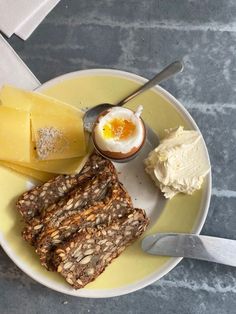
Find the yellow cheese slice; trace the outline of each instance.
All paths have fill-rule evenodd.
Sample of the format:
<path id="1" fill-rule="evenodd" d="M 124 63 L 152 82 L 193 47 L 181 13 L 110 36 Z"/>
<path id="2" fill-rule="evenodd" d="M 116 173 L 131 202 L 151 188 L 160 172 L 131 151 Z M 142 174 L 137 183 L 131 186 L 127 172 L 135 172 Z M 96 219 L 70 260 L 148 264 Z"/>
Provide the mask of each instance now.
<path id="1" fill-rule="evenodd" d="M 30 116 L 29 112 L 20 111 L 15 109 L 2 106 L 0 106 L 0 160 L 28 162 L 30 161 L 30 141 L 31 137 L 30 130 Z"/>
<path id="2" fill-rule="evenodd" d="M 36 160 L 29 163 L 20 162 L 16 162 L 16 164 L 25 167 L 33 169 L 40 171 L 49 172 L 57 174 L 72 174 L 79 173 L 82 168 L 86 162 L 89 156 L 87 153 L 86 155 L 82 157 L 66 159 L 56 160 L 40 161 L 36 161 Z"/>
<path id="3" fill-rule="evenodd" d="M 1 105 L 13 108 L 18 110 L 25 111 L 29 112 L 31 110 L 32 102 L 31 98 L 28 93 L 24 91 L 14 87 L 8 86 L 10 85 L 6 85 L 1 88 L 0 93 L 0 97 Z"/>
<path id="4" fill-rule="evenodd" d="M 49 173 L 21 166 L 21 165 L 16 164 L 9 162 L 4 161 L 0 161 L 0 165 L 11 169 L 12 170 L 24 175 L 30 178 L 32 178 L 42 182 L 45 182 L 56 176 L 56 174 L 54 173 Z"/>
<path id="5" fill-rule="evenodd" d="M 87 146 L 87 152 L 85 156 L 81 157 L 64 159 L 52 160 L 39 161 L 34 158 L 30 163 L 15 162 L 19 165 L 37 170 L 51 173 L 62 174 L 72 174 L 79 173 L 88 159 L 94 148 L 92 143 L 90 140 Z"/>
<path id="6" fill-rule="evenodd" d="M 51 115 L 40 114 L 32 112 L 31 115 L 31 119 L 32 137 L 34 138 L 36 146 L 37 159 L 42 160 L 50 160 L 70 158 L 84 156 L 86 153 L 86 149 L 84 133 L 83 124 L 82 118 L 77 115 L 59 114 L 49 114 Z"/>
<path id="7" fill-rule="evenodd" d="M 0 100 L 2 105 L 5 106 L 24 111 L 29 111 L 34 113 L 50 115 L 58 114 L 65 114 L 78 115 L 82 118 L 84 113 L 80 110 L 66 103 L 60 101 L 54 98 L 41 94 L 37 92 L 33 92 L 20 89 L 9 85 L 4 85 L 0 91 Z"/>

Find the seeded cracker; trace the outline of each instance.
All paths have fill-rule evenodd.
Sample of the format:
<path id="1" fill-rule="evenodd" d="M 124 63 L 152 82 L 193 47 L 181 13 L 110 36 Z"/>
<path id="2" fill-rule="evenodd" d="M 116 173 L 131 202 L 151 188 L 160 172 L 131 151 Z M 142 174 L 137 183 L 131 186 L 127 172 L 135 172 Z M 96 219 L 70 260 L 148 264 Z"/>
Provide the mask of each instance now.
<path id="1" fill-rule="evenodd" d="M 133 210 L 132 202 L 129 196 L 122 186 L 118 182 L 111 187 L 107 197 L 102 201 L 96 202 L 82 211 L 77 211 L 60 222 L 59 226 L 52 227 L 51 223 L 48 224 L 40 235 L 37 240 L 37 253 L 40 257 L 41 264 L 45 266 L 49 270 L 54 268 L 51 258 L 54 249 L 57 245 L 66 241 L 70 237 L 77 232 L 81 232 L 87 228 L 91 228 L 96 227 L 101 228 L 111 224 L 113 220 L 124 216 L 128 213 Z"/>
<path id="2" fill-rule="evenodd" d="M 32 218 L 39 216 L 50 206 L 58 202 L 59 200 L 64 198 L 64 197 L 78 186 L 80 186 L 97 174 L 103 172 L 106 167 L 108 167 L 111 173 L 115 173 L 115 169 L 111 162 L 107 160 L 96 154 L 92 154 L 79 174 L 71 175 L 61 175 L 57 176 L 49 181 L 30 190 L 24 193 L 17 201 L 16 206 L 19 211 L 27 223 L 32 220 Z"/>
<path id="3" fill-rule="evenodd" d="M 58 228 L 62 224 L 65 219 L 79 212 L 83 212 L 87 207 L 92 205 L 93 203 L 103 199 L 105 197 L 107 190 L 112 182 L 112 178 L 110 175 L 106 177 L 104 173 L 103 176 L 99 176 L 87 182 L 83 189 L 76 189 L 70 194 L 70 198 L 63 199 L 56 204 L 47 209 L 47 210 L 40 221 L 40 226 L 39 230 L 36 230 L 37 238 L 35 242 L 36 248 L 42 237 L 44 238 L 45 230 L 50 230 L 53 228 Z"/>
<path id="4" fill-rule="evenodd" d="M 141 235 L 145 230 L 148 224 L 148 220 L 143 210 L 139 209 L 133 209 L 133 211 L 127 216 L 115 221 L 109 226 L 103 229 L 99 230 L 95 228 L 79 233 L 69 241 L 68 241 L 63 245 L 61 245 L 56 249 L 54 259 L 57 270 L 73 288 L 77 289 L 81 288 L 98 277 L 102 273 L 112 260 L 120 255 L 125 249 L 129 245 Z"/>
<path id="5" fill-rule="evenodd" d="M 32 219 L 26 226 L 23 231 L 23 238 L 28 242 L 33 245 L 35 245 L 37 241 L 36 240 L 41 232 L 45 229 L 47 225 L 54 227 L 54 221 L 57 225 L 62 220 L 70 215 L 75 211 L 78 211 L 89 205 L 89 204 L 105 197 L 107 189 L 108 189 L 110 184 L 117 181 L 117 175 L 114 167 L 110 161 L 106 160 L 105 159 L 105 163 L 98 163 L 96 169 L 96 174 L 90 179 L 91 169 L 87 163 L 82 170 L 81 175 L 76 178 L 81 179 L 87 177 L 83 180 L 80 180 L 81 184 L 76 185 L 74 189 L 56 202 L 52 204 L 41 212 L 39 216 Z M 92 155 L 91 160 L 95 160 Z"/>

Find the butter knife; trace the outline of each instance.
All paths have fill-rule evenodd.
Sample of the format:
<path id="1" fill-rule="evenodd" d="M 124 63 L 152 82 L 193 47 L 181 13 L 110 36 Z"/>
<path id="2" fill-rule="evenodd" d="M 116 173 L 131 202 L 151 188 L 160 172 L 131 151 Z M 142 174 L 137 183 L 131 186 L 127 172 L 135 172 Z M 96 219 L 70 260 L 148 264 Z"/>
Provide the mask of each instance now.
<path id="1" fill-rule="evenodd" d="M 178 257 L 183 257 L 208 261 L 232 266 L 236 267 L 236 240 L 200 235 L 191 234 L 165 233 L 157 233 L 147 237 L 143 239 L 142 244 L 142 249 L 146 252 L 150 254 L 156 255 Z"/>

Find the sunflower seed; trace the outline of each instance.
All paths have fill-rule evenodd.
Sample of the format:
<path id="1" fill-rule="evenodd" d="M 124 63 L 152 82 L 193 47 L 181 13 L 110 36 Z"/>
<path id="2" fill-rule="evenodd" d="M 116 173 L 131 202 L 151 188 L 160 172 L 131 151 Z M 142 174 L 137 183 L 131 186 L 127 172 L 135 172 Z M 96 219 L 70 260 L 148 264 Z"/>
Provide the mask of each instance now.
<path id="1" fill-rule="evenodd" d="M 51 234 L 52 239 L 53 237 L 54 239 L 54 235 L 55 236 L 60 232 L 57 230 L 55 231 Z"/>
<path id="2" fill-rule="evenodd" d="M 106 246 L 110 246 L 114 244 L 113 243 L 109 241 L 107 243 L 106 241 Z"/>
<path id="3" fill-rule="evenodd" d="M 100 245 L 101 245 L 105 243 L 106 243 L 107 240 L 105 239 L 101 240 L 97 243 Z"/>
<path id="4" fill-rule="evenodd" d="M 76 256 L 77 253 L 80 252 L 82 245 L 81 243 L 74 251 L 73 255 Z"/>
<path id="5" fill-rule="evenodd" d="M 43 227 L 43 224 L 38 224 L 40 225 L 36 225 L 34 228 L 34 230 L 37 230 Z"/>
<path id="6" fill-rule="evenodd" d="M 73 281 L 69 278 L 66 278 L 66 281 L 71 285 L 73 285 Z"/>
<path id="7" fill-rule="evenodd" d="M 94 239 L 90 239 L 86 242 L 89 243 L 93 244 L 95 241 Z"/>
<path id="8" fill-rule="evenodd" d="M 73 206 L 73 204 L 69 204 L 71 205 L 66 205 L 65 209 L 68 210 L 72 208 Z"/>
<path id="9" fill-rule="evenodd" d="M 89 256 L 86 256 L 78 263 L 82 265 L 88 264 L 91 260 L 92 258 L 92 255 L 87 255 Z"/>
<path id="10" fill-rule="evenodd" d="M 83 282 L 79 279 L 77 279 L 76 282 L 80 285 L 82 286 L 83 284 Z"/>
<path id="11" fill-rule="evenodd" d="M 76 259 L 77 263 L 78 261 L 79 263 L 84 256 L 82 253 L 78 255 Z"/>
<path id="12" fill-rule="evenodd" d="M 67 205 L 69 205 L 73 203 L 73 199 L 74 198 L 70 199 L 69 200 L 66 204 Z"/>
<path id="13" fill-rule="evenodd" d="M 94 250 L 93 249 L 89 249 L 85 251 L 84 254 L 85 255 L 90 255 L 94 253 Z"/>
<path id="14" fill-rule="evenodd" d="M 64 264 L 64 269 L 68 269 L 74 264 L 72 262 L 68 262 Z"/>

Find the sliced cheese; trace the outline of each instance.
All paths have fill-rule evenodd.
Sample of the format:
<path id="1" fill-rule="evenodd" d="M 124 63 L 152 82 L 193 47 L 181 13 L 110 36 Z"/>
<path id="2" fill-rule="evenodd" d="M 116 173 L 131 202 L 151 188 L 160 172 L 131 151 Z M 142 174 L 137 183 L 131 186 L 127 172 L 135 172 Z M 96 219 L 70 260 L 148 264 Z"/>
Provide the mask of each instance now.
<path id="1" fill-rule="evenodd" d="M 0 161 L 0 165 L 6 167 L 10 169 L 26 176 L 30 178 L 32 178 L 42 182 L 45 182 L 49 180 L 55 176 L 57 174 L 53 173 L 49 173 L 21 166 L 21 165 L 16 164 L 9 162 L 4 161 Z"/>
<path id="2" fill-rule="evenodd" d="M 93 150 L 93 145 L 91 141 L 90 141 L 88 145 L 87 152 L 85 156 L 81 157 L 65 159 L 57 160 L 50 160 L 40 161 L 35 159 L 33 160 L 29 163 L 25 163 L 17 162 L 16 164 L 26 167 L 41 171 L 50 172 L 48 173 L 65 174 L 70 174 L 79 173 L 88 159 L 90 154 Z"/>
<path id="3" fill-rule="evenodd" d="M 32 112 L 31 114 L 31 118 L 32 138 L 35 142 L 36 150 L 36 159 L 43 160 L 50 160 L 70 158 L 84 156 L 86 153 L 86 148 L 83 124 L 82 118 L 77 115 L 69 115 L 65 112 L 63 115 L 59 114 L 49 114 L 51 115 L 40 114 Z"/>
<path id="4" fill-rule="evenodd" d="M 78 115 L 83 118 L 84 113 L 80 110 L 66 103 L 60 101 L 56 99 L 42 94 L 37 92 L 33 92 L 20 89 L 9 85 L 4 85 L 0 91 L 0 100 L 2 105 L 5 106 L 20 110 L 33 112 L 34 113 L 50 115 L 50 114 L 54 115 L 55 113 L 60 114 L 65 114 Z"/>
<path id="5" fill-rule="evenodd" d="M 0 93 L 0 97 L 1 105 L 13 108 L 18 110 L 25 111 L 29 112 L 31 110 L 32 102 L 30 95 L 31 94 L 27 92 L 17 88 L 9 86 L 10 85 L 6 85 L 1 88 Z"/>
<path id="6" fill-rule="evenodd" d="M 16 164 L 21 166 L 31 168 L 40 171 L 49 172 L 57 174 L 70 174 L 79 173 L 82 168 L 86 162 L 89 156 L 90 155 L 84 155 L 86 156 L 76 158 L 66 159 L 57 160 L 39 161 L 33 161 L 29 163 L 16 162 Z"/>
<path id="7" fill-rule="evenodd" d="M 80 131 L 82 128 L 82 122 L 83 112 L 69 105 L 52 98 L 39 93 L 26 91 L 7 85 L 2 88 L 0 92 L 0 109 L 8 110 L 9 112 L 17 109 L 18 117 L 13 119 L 7 117 L 6 121 L 11 121 L 10 125 L 14 125 L 14 128 L 10 127 L 11 131 L 11 139 L 8 140 L 10 147 L 15 147 L 14 154 L 9 149 L 4 147 L 4 154 L 0 155 L 0 159 L 7 161 L 13 161 L 15 164 L 23 167 L 56 174 L 61 173 L 70 174 L 79 172 L 87 160 L 89 155 L 94 147 L 90 145 L 85 152 L 86 143 L 83 140 L 84 134 Z M 37 160 L 34 149 L 36 138 L 35 128 L 40 127 L 53 120 L 62 129 L 62 124 L 66 123 L 63 127 L 69 126 L 69 138 L 75 139 L 75 135 L 71 130 L 71 125 L 74 123 L 77 134 L 76 140 L 71 153 L 63 156 L 64 159 L 46 160 L 43 161 Z M 33 115 L 32 116 L 34 126 L 31 131 L 31 145 L 29 145 L 30 141 L 29 115 Z M 5 135 L 6 125 L 9 126 L 8 122 L 1 126 L 1 129 Z M 21 146 L 21 150 L 17 154 L 15 153 Z M 73 156 L 77 155 L 78 157 L 68 158 L 68 156 Z M 80 141 L 79 150 L 77 149 Z M 58 158 L 56 155 L 52 158 Z M 25 117 L 24 122 L 22 117 Z M 80 154 L 85 156 L 79 156 Z M 47 117 L 54 116 L 51 118 Z M 27 140 L 22 141 L 27 138 Z"/>
<path id="8" fill-rule="evenodd" d="M 30 113 L 28 112 L 21 111 L 8 107 L 0 106 L 0 160 L 12 161 L 25 162 L 30 162 L 30 149 L 31 145 L 30 143 L 31 139 L 30 128 Z"/>

